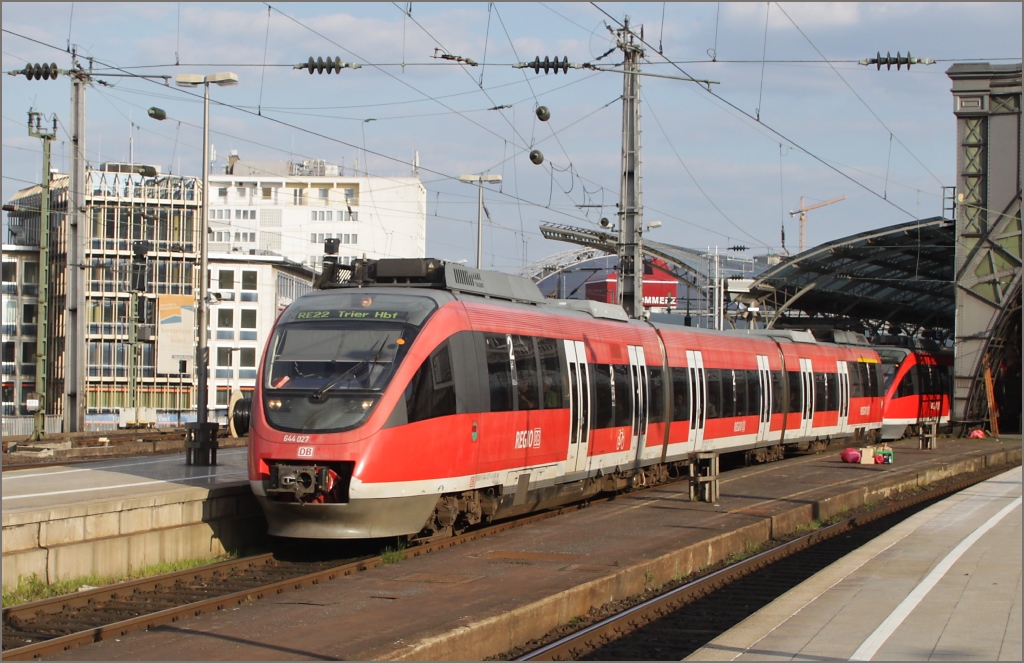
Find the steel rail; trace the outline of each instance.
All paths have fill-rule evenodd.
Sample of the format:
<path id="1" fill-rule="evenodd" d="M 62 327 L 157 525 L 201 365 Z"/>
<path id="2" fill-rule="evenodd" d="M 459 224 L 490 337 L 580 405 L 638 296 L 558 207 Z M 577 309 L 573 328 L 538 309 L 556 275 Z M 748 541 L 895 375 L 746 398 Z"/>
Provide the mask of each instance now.
<path id="1" fill-rule="evenodd" d="M 993 470 L 988 470 L 963 480 L 917 494 L 820 529 L 721 569 L 683 585 L 525 654 L 514 660 L 575 660 L 613 640 L 711 593 L 738 579 L 756 572 L 783 558 L 802 551 L 822 541 L 839 535 L 870 522 L 924 502 L 952 494 L 1005 472 L 1006 466 Z"/>
<path id="2" fill-rule="evenodd" d="M 32 660 L 114 637 L 121 637 L 135 631 L 145 630 L 191 617 L 217 611 L 378 567 L 386 562 L 379 556 L 365 559 L 248 589 L 237 591 L 220 596 L 131 618 L 3 651 L 2 660 Z M 136 592 L 151 590 L 185 580 L 203 580 L 225 572 L 264 565 L 273 560 L 273 553 L 222 562 L 145 579 L 131 581 L 20 605 L 3 608 L 2 617 L 5 625 L 14 617 L 29 622 L 38 613 L 55 614 Z M 415 545 L 402 551 L 402 558 L 418 556 L 445 549 L 582 508 L 590 503 L 605 501 L 601 498 L 497 524 L 450 538 Z"/>

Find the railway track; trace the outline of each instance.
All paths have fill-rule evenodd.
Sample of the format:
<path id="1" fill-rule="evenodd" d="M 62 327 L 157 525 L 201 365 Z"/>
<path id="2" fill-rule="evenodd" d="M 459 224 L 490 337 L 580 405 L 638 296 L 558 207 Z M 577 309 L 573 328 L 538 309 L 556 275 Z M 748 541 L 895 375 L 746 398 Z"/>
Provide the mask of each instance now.
<path id="1" fill-rule="evenodd" d="M 182 451 L 184 447 L 184 430 L 176 428 L 100 431 L 92 434 L 55 435 L 36 443 L 25 439 L 3 442 L 3 471 L 22 469 L 36 469 L 49 466 L 74 464 L 130 456 L 140 456 L 174 452 L 175 448 L 167 449 L 170 443 L 180 442 Z M 243 446 L 246 442 L 245 438 L 233 438 L 221 436 L 220 441 L 221 448 L 232 446 Z"/>
<path id="2" fill-rule="evenodd" d="M 611 616 L 596 616 L 572 629 L 572 633 L 556 632 L 543 639 L 497 658 L 501 660 L 681 660 L 806 579 L 932 503 L 1005 471 L 1001 468 L 965 478 L 949 480 L 935 488 L 864 513 L 792 540 L 674 587 L 665 589 L 655 597 L 633 600 L 634 605 L 606 607 Z"/>
<path id="3" fill-rule="evenodd" d="M 2 609 L 3 660 L 29 660 L 199 615 L 225 609 L 360 572 L 394 561 L 396 557 L 413 557 L 441 550 L 559 515 L 601 500 L 588 502 L 505 522 L 439 541 L 420 544 L 407 549 L 340 560 L 287 559 L 287 555 L 269 553 L 118 584 Z"/>

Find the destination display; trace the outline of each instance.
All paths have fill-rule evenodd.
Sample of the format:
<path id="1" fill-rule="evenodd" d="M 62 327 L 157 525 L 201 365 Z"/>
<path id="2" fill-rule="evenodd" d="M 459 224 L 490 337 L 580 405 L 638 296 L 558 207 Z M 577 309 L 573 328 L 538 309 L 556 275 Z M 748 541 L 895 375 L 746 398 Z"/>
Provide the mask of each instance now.
<path id="1" fill-rule="evenodd" d="M 297 321 L 320 320 L 362 320 L 385 321 L 405 321 L 408 317 L 408 311 L 366 310 L 316 310 L 297 312 L 294 318 Z"/>

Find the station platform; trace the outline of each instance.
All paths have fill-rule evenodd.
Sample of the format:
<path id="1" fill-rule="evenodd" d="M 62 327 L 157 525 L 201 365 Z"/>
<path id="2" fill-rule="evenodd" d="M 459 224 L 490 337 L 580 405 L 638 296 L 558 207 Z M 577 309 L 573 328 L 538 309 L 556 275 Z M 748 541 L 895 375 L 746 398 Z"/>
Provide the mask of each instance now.
<path id="1" fill-rule="evenodd" d="M 840 462 L 838 449 L 730 471 L 720 479 L 720 499 L 713 503 L 691 501 L 686 482 L 630 493 L 521 528 L 515 528 L 429 555 L 413 556 L 347 577 L 281 594 L 234 608 L 53 655 L 50 660 L 165 660 L 171 651 L 177 660 L 476 660 L 501 654 L 586 614 L 589 610 L 687 576 L 812 522 L 839 516 L 862 505 L 959 475 L 996 467 L 1019 466 L 1022 441 L 1017 437 L 985 440 L 943 439 L 935 450 L 918 450 L 916 440 L 894 444 L 896 463 L 889 465 L 853 465 Z"/>
<path id="2" fill-rule="evenodd" d="M 220 449 L 217 466 L 186 465 L 184 453 L 5 471 L 2 475 L 2 576 L 5 589 L 16 585 L 19 577 L 37 576 L 46 582 L 92 575 L 119 575 L 157 563 L 214 557 L 244 544 L 250 528 L 266 528 L 247 482 L 246 448 Z"/>
<path id="3" fill-rule="evenodd" d="M 687 660 L 749 660 L 768 661 L 811 660 L 945 660 L 1020 661 L 1022 657 L 1022 558 L 1021 467 L 965 490 L 926 509 L 802 583 L 692 655 Z"/>

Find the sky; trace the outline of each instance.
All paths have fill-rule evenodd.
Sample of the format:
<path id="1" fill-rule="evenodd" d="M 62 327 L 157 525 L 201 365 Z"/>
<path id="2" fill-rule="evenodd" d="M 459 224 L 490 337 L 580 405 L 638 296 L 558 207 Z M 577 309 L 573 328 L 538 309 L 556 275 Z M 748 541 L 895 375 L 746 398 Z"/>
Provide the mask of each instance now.
<path id="1" fill-rule="evenodd" d="M 427 256 L 476 263 L 477 188 L 457 180 L 463 174 L 498 174 L 503 182 L 485 187 L 484 267 L 517 274 L 575 246 L 544 239 L 538 227 L 551 223 L 596 230 L 603 216 L 617 223 L 622 145 L 622 56 L 613 33 L 627 19 L 641 42 L 641 176 L 644 225 L 659 222 L 645 237 L 690 248 L 728 250 L 740 255 L 793 254 L 799 250 L 799 223 L 790 211 L 845 196 L 844 200 L 807 212 L 806 241 L 808 248 L 849 235 L 943 213 L 943 186 L 955 185 L 956 127 L 947 69 L 959 62 L 1020 63 L 1022 3 L 814 3 L 476 3 L 202 3 L 2 3 L 2 68 L 7 73 L 40 61 L 71 69 L 71 46 L 95 75 L 86 100 L 86 153 L 90 164 L 135 160 L 178 174 L 201 176 L 202 93 L 173 85 L 177 74 L 237 73 L 237 87 L 211 87 L 210 133 L 216 160 L 210 172 L 221 172 L 230 152 L 251 160 L 321 159 L 343 166 L 343 172 L 408 178 L 416 165 L 427 192 Z M 40 180 L 43 144 L 25 128 L 29 109 L 59 120 L 52 158 L 60 173 L 69 171 L 70 82 L 2 76 L 3 200 Z M 880 52 L 934 59 L 937 63 L 890 70 L 856 64 Z M 540 56 L 601 67 L 546 74 L 512 66 Z M 334 57 L 363 66 L 323 75 L 293 68 L 311 57 Z M 159 123 L 146 115 L 151 106 L 164 109 L 169 120 Z M 543 164 L 531 163 L 531 150 L 543 152 Z M 540 105 L 550 110 L 548 122 L 536 117 Z"/>

